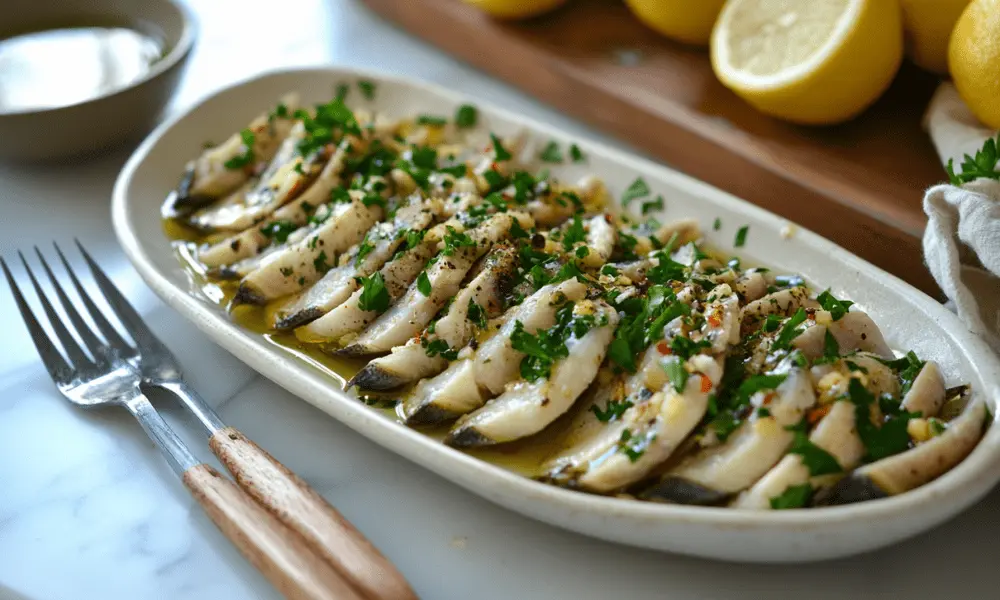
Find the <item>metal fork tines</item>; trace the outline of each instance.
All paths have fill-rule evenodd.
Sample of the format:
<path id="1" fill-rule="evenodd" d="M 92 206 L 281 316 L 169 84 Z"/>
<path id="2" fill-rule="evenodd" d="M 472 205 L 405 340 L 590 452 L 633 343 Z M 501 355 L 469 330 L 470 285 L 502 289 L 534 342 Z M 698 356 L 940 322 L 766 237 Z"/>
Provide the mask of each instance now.
<path id="1" fill-rule="evenodd" d="M 415 600 L 415 596 L 404 578 L 372 544 L 305 482 L 233 427 L 227 427 L 216 414 L 183 380 L 180 368 L 172 353 L 157 337 L 79 242 L 76 243 L 113 318 L 130 339 L 124 338 L 91 296 L 57 244 L 54 248 L 93 326 L 87 323 L 40 251 L 35 251 L 67 321 L 62 319 L 21 252 L 20 258 L 56 341 L 46 333 L 2 257 L 0 262 L 19 309 L 46 368 L 62 394 L 73 403 L 85 407 L 122 405 L 134 415 L 216 524 L 273 583 L 294 598 L 360 598 L 355 589 L 369 599 Z M 142 386 L 156 387 L 174 394 L 198 419 L 210 436 L 209 447 L 235 478 L 243 492 L 209 466 L 196 459 L 143 395 Z"/>
<path id="2" fill-rule="evenodd" d="M 57 312 L 22 253 L 18 254 L 49 324 L 62 348 L 62 352 L 48 335 L 30 307 L 5 261 L 0 257 L 0 263 L 24 321 L 46 368 L 62 395 L 75 404 L 86 407 L 121 406 L 129 410 L 163 452 L 171 467 L 180 475 L 199 463 L 141 392 L 142 375 L 129 359 L 137 353 L 117 332 L 98 309 L 70 266 L 61 250 L 56 245 L 56 250 L 74 286 L 104 340 L 85 322 L 39 250 L 35 250 L 62 309 L 87 351 L 79 343 Z"/>

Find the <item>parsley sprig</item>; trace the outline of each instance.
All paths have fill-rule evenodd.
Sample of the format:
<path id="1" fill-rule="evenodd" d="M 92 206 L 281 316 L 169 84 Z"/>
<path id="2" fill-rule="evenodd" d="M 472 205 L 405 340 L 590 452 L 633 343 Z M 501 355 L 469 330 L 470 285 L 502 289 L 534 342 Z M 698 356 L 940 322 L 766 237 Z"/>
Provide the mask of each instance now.
<path id="1" fill-rule="evenodd" d="M 977 151 L 974 157 L 968 154 L 964 155 L 963 161 L 960 166 L 961 172 L 956 172 L 954 168 L 954 159 L 949 159 L 946 169 L 951 184 L 956 186 L 973 181 L 979 178 L 986 178 L 1000 180 L 1000 169 L 997 168 L 997 164 L 1000 160 L 1000 151 L 998 151 L 998 143 L 1000 143 L 1000 136 L 996 139 L 990 138 L 986 140 L 982 149 Z"/>

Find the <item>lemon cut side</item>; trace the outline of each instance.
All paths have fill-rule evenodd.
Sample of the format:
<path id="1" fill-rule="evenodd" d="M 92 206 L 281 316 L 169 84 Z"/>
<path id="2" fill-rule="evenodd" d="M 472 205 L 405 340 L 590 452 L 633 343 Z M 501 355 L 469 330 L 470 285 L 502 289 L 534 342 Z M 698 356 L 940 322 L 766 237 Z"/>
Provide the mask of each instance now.
<path id="1" fill-rule="evenodd" d="M 721 13 L 712 34 L 711 51 L 713 69 L 724 85 L 762 112 L 794 122 L 805 124 L 833 124 L 851 119 L 873 103 L 888 87 L 899 67 L 903 54 L 903 38 L 900 8 L 896 0 L 730 0 Z"/>

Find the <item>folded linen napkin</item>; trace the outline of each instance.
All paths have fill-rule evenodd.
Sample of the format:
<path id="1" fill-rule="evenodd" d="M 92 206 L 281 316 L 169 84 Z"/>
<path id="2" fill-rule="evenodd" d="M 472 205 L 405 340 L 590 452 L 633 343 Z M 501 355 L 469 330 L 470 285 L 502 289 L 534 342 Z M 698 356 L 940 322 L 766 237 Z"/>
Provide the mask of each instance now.
<path id="1" fill-rule="evenodd" d="M 948 305 L 973 332 L 982 336 L 996 352 L 1000 354 L 1000 181 L 982 178 L 959 186 L 944 184 L 931 187 L 925 194 L 923 205 L 929 221 L 923 239 L 925 260 L 933 276 L 949 300 Z M 952 84 L 943 82 L 933 97 L 925 117 L 925 123 L 943 165 L 953 158 L 957 170 L 965 154 L 974 156 L 989 137 L 996 137 L 997 133 L 983 126 L 970 112 Z"/>

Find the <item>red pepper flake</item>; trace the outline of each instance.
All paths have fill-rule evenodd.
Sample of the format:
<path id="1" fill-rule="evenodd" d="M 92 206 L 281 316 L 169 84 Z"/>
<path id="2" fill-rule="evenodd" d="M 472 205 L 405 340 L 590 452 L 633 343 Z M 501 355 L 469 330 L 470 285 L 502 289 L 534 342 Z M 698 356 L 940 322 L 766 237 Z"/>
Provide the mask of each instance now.
<path id="1" fill-rule="evenodd" d="M 710 379 L 702 374 L 701 379 L 701 384 L 700 390 L 702 394 L 707 393 L 711 391 L 712 387 L 712 383 Z"/>
<path id="2" fill-rule="evenodd" d="M 722 322 L 721 318 L 717 313 L 713 313 L 708 316 L 707 320 L 709 324 L 713 327 L 717 327 L 721 326 Z"/>
<path id="3" fill-rule="evenodd" d="M 814 425 L 822 419 L 830 410 L 831 405 L 824 405 L 815 408 L 811 410 L 807 413 L 807 420 L 810 425 Z"/>
<path id="4" fill-rule="evenodd" d="M 657 344 L 656 348 L 660 354 L 665 355 L 672 354 L 672 351 L 668 344 L 664 341 L 661 341 Z"/>
<path id="5" fill-rule="evenodd" d="M 776 393 L 772 391 L 773 392 L 768 392 L 764 397 L 761 405 L 765 405 L 770 404 L 775 397 Z"/>
<path id="6" fill-rule="evenodd" d="M 611 224 L 613 223 L 613 219 L 611 215 L 607 213 L 605 213 L 604 217 L 605 221 L 609 224 Z"/>

